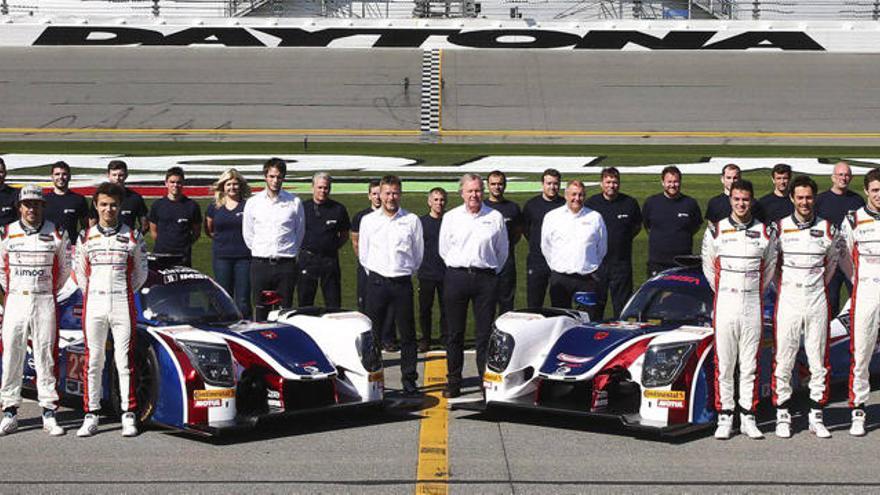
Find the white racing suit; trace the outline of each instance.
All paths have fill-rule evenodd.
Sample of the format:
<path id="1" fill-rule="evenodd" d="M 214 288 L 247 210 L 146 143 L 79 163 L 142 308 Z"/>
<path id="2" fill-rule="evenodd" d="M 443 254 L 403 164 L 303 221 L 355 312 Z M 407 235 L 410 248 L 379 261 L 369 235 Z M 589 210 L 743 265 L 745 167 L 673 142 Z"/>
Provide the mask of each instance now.
<path id="1" fill-rule="evenodd" d="M 870 393 L 869 374 L 869 365 L 877 343 L 880 320 L 880 213 L 870 211 L 865 206 L 857 210 L 849 213 L 842 223 L 841 236 L 845 242 L 846 249 L 844 267 L 846 272 L 850 272 L 853 285 L 850 310 L 851 360 L 849 384 L 850 388 L 849 401 L 850 407 L 863 407 L 867 401 Z"/>
<path id="2" fill-rule="evenodd" d="M 26 227 L 20 220 L 5 226 L 0 244 L 0 282 L 6 294 L 4 306 L 5 310 L 2 326 L 2 383 L 0 387 L 0 398 L 3 408 L 20 406 L 24 361 L 30 337 L 37 379 L 36 383 L 40 407 L 55 410 L 58 402 L 56 367 L 58 348 L 58 329 L 56 295 L 70 275 L 69 243 L 65 232 L 57 229 L 50 221 L 46 221 L 37 229 Z"/>
<path id="3" fill-rule="evenodd" d="M 762 294 L 768 285 L 775 270 L 776 258 L 776 240 L 775 225 L 766 226 L 754 219 L 749 224 L 738 224 L 727 218 L 718 222 L 709 224 L 705 232 L 702 244 L 702 262 L 705 275 L 715 293 L 714 316 L 713 322 L 715 346 L 715 408 L 720 412 L 733 413 L 735 406 L 734 372 L 739 358 L 739 404 L 742 411 L 753 414 L 758 401 L 758 389 L 755 385 L 762 328 Z"/>
<path id="4" fill-rule="evenodd" d="M 77 282 L 83 293 L 83 329 L 86 342 L 86 363 L 83 380 L 85 384 L 84 411 L 91 412 L 99 411 L 102 394 L 102 376 L 104 368 L 108 331 L 112 334 L 114 345 L 114 358 L 119 379 L 121 411 L 133 411 L 136 407 L 134 385 L 133 354 L 135 346 L 136 324 L 136 311 L 133 294 L 144 284 L 148 274 L 146 248 L 142 235 L 121 223 L 117 228 L 103 229 L 97 225 L 82 232 L 76 248 L 75 261 L 75 273 Z"/>
<path id="5" fill-rule="evenodd" d="M 773 402 L 778 408 L 787 409 L 792 393 L 792 373 L 802 336 L 810 372 L 809 390 L 812 409 L 821 409 L 827 403 L 829 390 L 830 366 L 828 351 L 831 314 L 827 294 L 827 283 L 831 280 L 838 262 L 838 239 L 836 226 L 826 220 L 814 217 L 812 221 L 801 223 L 792 215 L 779 220 L 777 225 L 778 239 L 778 264 L 780 270 L 777 281 L 777 294 L 774 323 Z"/>

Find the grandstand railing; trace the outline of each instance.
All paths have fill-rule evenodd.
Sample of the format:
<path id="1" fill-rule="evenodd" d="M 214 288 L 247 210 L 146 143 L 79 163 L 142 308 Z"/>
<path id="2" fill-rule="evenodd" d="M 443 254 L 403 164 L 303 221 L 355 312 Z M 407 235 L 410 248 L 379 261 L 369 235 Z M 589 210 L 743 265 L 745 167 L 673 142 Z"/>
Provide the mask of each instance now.
<path id="1" fill-rule="evenodd" d="M 36 15 L 97 16 L 108 15 L 112 16 L 159 17 L 237 17 L 246 15 L 272 0 L 0 0 L 0 15 L 17 14 Z"/>

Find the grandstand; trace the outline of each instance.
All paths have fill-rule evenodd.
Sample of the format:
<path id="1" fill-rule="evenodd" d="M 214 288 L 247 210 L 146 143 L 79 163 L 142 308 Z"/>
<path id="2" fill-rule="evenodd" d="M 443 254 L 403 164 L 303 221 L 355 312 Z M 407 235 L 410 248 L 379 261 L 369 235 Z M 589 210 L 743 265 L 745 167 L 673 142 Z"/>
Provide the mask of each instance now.
<path id="1" fill-rule="evenodd" d="M 89 17 L 93 16 L 217 18 L 251 16 L 272 17 L 381 18 L 398 19 L 421 18 L 461 18 L 559 20 L 646 19 L 723 19 L 742 20 L 829 19 L 880 20 L 880 0 L 0 0 L 0 14 L 12 15 Z"/>

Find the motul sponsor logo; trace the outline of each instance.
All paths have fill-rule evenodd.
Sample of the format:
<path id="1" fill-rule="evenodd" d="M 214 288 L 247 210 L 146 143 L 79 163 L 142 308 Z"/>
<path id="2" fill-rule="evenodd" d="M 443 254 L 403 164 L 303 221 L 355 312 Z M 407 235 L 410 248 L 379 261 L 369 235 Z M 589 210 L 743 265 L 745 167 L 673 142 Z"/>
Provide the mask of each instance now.
<path id="1" fill-rule="evenodd" d="M 34 46 L 178 46 L 211 45 L 231 47 L 328 47 L 334 42 L 355 37 L 362 39 L 364 47 L 385 48 L 420 48 L 440 42 L 445 46 L 485 49 L 539 49 L 620 50 L 633 47 L 651 50 L 741 50 L 825 51 L 824 47 L 803 31 L 749 31 L 732 33 L 713 30 L 670 31 L 661 36 L 634 30 L 589 30 L 584 33 L 535 28 L 523 29 L 509 28 L 485 29 L 336 27 L 309 31 L 301 28 L 281 27 L 188 27 L 175 31 L 119 26 L 47 26 L 33 43 Z"/>

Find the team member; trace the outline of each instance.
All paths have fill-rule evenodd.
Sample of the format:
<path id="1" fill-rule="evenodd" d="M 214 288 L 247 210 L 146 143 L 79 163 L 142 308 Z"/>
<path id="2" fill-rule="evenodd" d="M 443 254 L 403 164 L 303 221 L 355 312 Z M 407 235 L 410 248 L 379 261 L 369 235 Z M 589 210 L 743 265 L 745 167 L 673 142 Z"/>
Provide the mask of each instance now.
<path id="1" fill-rule="evenodd" d="M 527 237 L 529 250 L 527 258 L 527 307 L 543 307 L 546 292 L 549 282 L 550 270 L 541 250 L 541 231 L 544 217 L 548 212 L 565 204 L 565 200 L 558 195 L 561 181 L 561 175 L 556 169 L 546 169 L 542 175 L 542 193 L 528 200 L 523 207 L 523 234 Z"/>
<path id="2" fill-rule="evenodd" d="M 498 169 L 489 173 L 487 181 L 489 196 L 484 202 L 487 206 L 500 212 L 504 219 L 508 235 L 509 251 L 507 260 L 499 275 L 498 288 L 498 315 L 513 310 L 516 292 L 516 271 L 515 246 L 522 234 L 522 212 L 516 203 L 505 198 L 504 193 L 506 189 L 506 175 Z"/>
<path id="3" fill-rule="evenodd" d="M 242 226 L 243 240 L 252 253 L 251 274 L 252 297 L 255 305 L 254 321 L 264 321 L 268 315 L 270 308 L 265 305 L 261 295 L 263 291 L 275 291 L 281 299 L 281 306 L 290 307 L 297 276 L 296 260 L 304 235 L 305 223 L 301 201 L 297 196 L 282 188 L 287 169 L 286 162 L 279 158 L 270 158 L 263 166 L 266 188 L 249 199 L 245 204 Z"/>
<path id="4" fill-rule="evenodd" d="M 134 294 L 144 283 L 148 274 L 145 241 L 140 233 L 119 222 L 118 213 L 124 192 L 121 186 L 104 182 L 96 190 L 93 201 L 99 214 L 98 224 L 83 231 L 79 238 L 74 263 L 76 280 L 84 295 L 82 323 L 86 344 L 86 365 L 83 370 L 85 419 L 76 436 L 87 437 L 97 433 L 102 387 L 108 332 L 113 335 L 114 360 L 119 381 L 122 435 L 128 437 L 137 435 L 135 414 L 136 404 L 133 355 L 135 345 L 136 317 Z"/>
<path id="5" fill-rule="evenodd" d="M 644 225 L 649 234 L 649 254 L 647 266 L 648 277 L 651 277 L 664 270 L 676 266 L 675 257 L 679 255 L 688 255 L 692 253 L 693 236 L 699 229 L 702 223 L 700 208 L 694 199 L 681 193 L 682 174 L 677 167 L 667 166 L 661 173 L 663 192 L 649 197 L 645 202 L 642 213 Z"/>
<path id="6" fill-rule="evenodd" d="M 816 199 L 816 211 L 818 216 L 832 222 L 838 229 L 842 229 L 842 222 L 849 211 L 857 210 L 866 204 L 860 195 L 850 190 L 849 185 L 853 176 L 850 166 L 845 162 L 841 161 L 835 165 L 831 179 L 832 185 L 829 190 L 819 194 Z M 842 286 L 846 285 L 848 294 L 852 295 L 852 285 L 843 272 L 838 269 L 828 286 L 831 315 L 836 316 L 840 310 L 840 294 Z"/>
<path id="7" fill-rule="evenodd" d="M 448 361 L 447 388 L 444 392 L 445 398 L 459 397 L 462 378 L 464 338 L 468 305 L 472 300 L 475 326 L 476 358 L 479 376 L 482 377 L 485 368 L 488 343 L 496 303 L 497 277 L 504 265 L 509 251 L 508 238 L 501 213 L 483 204 L 483 179 L 478 175 L 469 173 L 462 176 L 459 183 L 463 204 L 448 212 L 445 216 L 440 229 L 439 252 L 447 267 L 444 282 L 444 310 L 447 314 L 448 326 L 447 357 Z M 540 242 L 540 234 L 535 237 Z"/>
<path id="8" fill-rule="evenodd" d="M 121 222 L 131 228 L 139 230 L 142 232 L 147 232 L 147 223 L 146 218 L 148 211 L 143 197 L 135 191 L 125 187 L 125 183 L 128 176 L 128 170 L 127 165 L 124 161 L 118 160 L 113 160 L 108 163 L 107 170 L 107 176 L 108 182 L 117 184 L 123 187 L 125 192 L 119 210 L 119 217 Z M 89 209 L 90 226 L 94 226 L 98 220 L 97 212 L 93 204 Z"/>
<path id="9" fill-rule="evenodd" d="M 601 193 L 592 196 L 586 201 L 586 206 L 597 211 L 602 215 L 608 234 L 608 249 L 597 273 L 597 300 L 596 313 L 601 318 L 604 314 L 609 291 L 613 304 L 614 318 L 618 317 L 633 291 L 632 263 L 632 242 L 641 229 L 642 219 L 640 207 L 635 199 L 619 191 L 620 185 L 620 173 L 615 167 L 604 168 L 601 174 Z"/>
<path id="10" fill-rule="evenodd" d="M 429 213 L 420 217 L 424 242 L 424 256 L 418 271 L 419 291 L 419 319 L 422 335 L 419 344 L 419 352 L 425 352 L 430 348 L 433 318 L 432 311 L 434 303 L 435 292 L 441 309 L 443 308 L 443 279 L 445 275 L 445 264 L 439 254 L 439 232 L 447 200 L 447 193 L 443 188 L 435 187 L 429 192 L 427 202 L 429 209 Z M 446 343 L 448 332 L 446 315 L 444 311 L 440 311 L 440 322 L 441 342 Z"/>
<path id="11" fill-rule="evenodd" d="M 723 191 L 709 200 L 705 213 L 705 217 L 708 222 L 716 222 L 728 217 L 731 213 L 730 198 L 730 188 L 734 181 L 741 180 L 741 170 L 739 166 L 733 163 L 729 163 L 722 168 L 720 181 L 723 187 Z"/>
<path id="12" fill-rule="evenodd" d="M 319 282 L 320 281 L 325 307 L 338 309 L 341 305 L 341 274 L 338 255 L 338 250 L 348 241 L 350 226 L 348 212 L 344 206 L 330 197 L 332 179 L 328 173 L 318 172 L 312 178 L 313 200 L 303 202 L 303 209 L 306 226 L 303 242 L 298 258 L 298 263 L 300 272 L 297 287 L 299 307 L 313 306 Z"/>
<path id="13" fill-rule="evenodd" d="M 865 436 L 865 405 L 870 395 L 869 367 L 877 342 L 880 323 L 880 167 L 868 172 L 864 179 L 864 187 L 867 203 L 864 207 L 849 213 L 843 223 L 841 235 L 846 247 L 844 261 L 841 265 L 853 284 L 850 312 L 851 355 L 849 404 L 852 410 L 851 436 Z"/>
<path id="14" fill-rule="evenodd" d="M 792 371 L 802 338 L 810 370 L 810 399 L 809 430 L 822 439 L 832 436 L 823 423 L 822 409 L 827 402 L 830 365 L 826 353 L 829 336 L 829 316 L 826 288 L 837 266 L 838 244 L 837 231 L 833 224 L 815 215 L 814 200 L 817 190 L 816 182 L 806 176 L 797 176 L 791 184 L 790 195 L 795 213 L 779 220 L 778 227 L 778 274 L 774 326 L 775 350 L 773 372 L 773 401 L 777 408 L 776 435 L 783 438 L 791 437 L 791 416 L 789 412 L 789 403 L 792 393 L 791 383 Z"/>
<path id="15" fill-rule="evenodd" d="M 205 234 L 212 239 L 212 266 L 215 279 L 233 298 L 242 314 L 245 318 L 250 318 L 251 312 L 250 291 L 250 277 L 251 253 L 243 238 L 242 228 L 245 203 L 251 195 L 251 190 L 245 178 L 236 169 L 232 168 L 224 172 L 214 184 L 214 201 L 208 204 L 205 215 Z"/>
<path id="16" fill-rule="evenodd" d="M 789 165 L 780 163 L 775 165 L 771 172 L 773 187 L 772 191 L 759 199 L 758 204 L 763 214 L 762 221 L 766 223 L 775 222 L 783 218 L 790 216 L 794 210 L 794 206 L 790 197 L 788 190 L 792 175 L 792 170 Z"/>
<path id="17" fill-rule="evenodd" d="M 171 167 L 166 172 L 165 176 L 166 196 L 158 199 L 152 204 L 148 216 L 150 233 L 155 242 L 153 251 L 158 255 L 170 255 L 181 259 L 180 263 L 186 266 L 192 266 L 192 246 L 200 237 L 202 220 L 200 208 L 197 203 L 183 194 L 185 176 L 181 167 Z"/>
<path id="18" fill-rule="evenodd" d="M 607 251 L 607 231 L 602 215 L 598 212 L 584 206 L 585 192 L 585 185 L 580 180 L 571 180 L 565 190 L 566 205 L 551 211 L 545 216 L 542 228 L 541 241 L 542 252 L 551 270 L 549 289 L 552 307 L 571 308 L 573 294 L 578 291 L 586 291 L 595 292 L 597 287 L 595 274 L 603 260 Z M 595 321 L 602 318 L 594 305 L 589 311 L 591 320 Z"/>
<path id="19" fill-rule="evenodd" d="M 0 393 L 4 415 L 0 423 L 0 434 L 11 434 L 17 429 L 17 412 L 20 405 L 24 362 L 29 343 L 33 353 L 38 401 L 43 410 L 42 416 L 43 430 L 53 436 L 64 435 L 64 429 L 58 425 L 55 416 L 58 399 L 55 369 L 57 357 L 58 329 L 56 296 L 70 275 L 69 243 L 65 232 L 44 219 L 45 200 L 38 185 L 26 185 L 20 192 L 18 206 L 20 220 L 5 226 L 0 244 L 0 283 L 6 295 L 5 312 L 2 324 L 2 379 Z"/>
<path id="20" fill-rule="evenodd" d="M 359 259 L 368 276 L 368 289 L 366 293 L 366 313 L 372 321 L 374 332 L 374 342 L 378 345 L 387 307 L 392 305 L 400 340 L 401 356 L 400 363 L 404 395 L 418 395 L 417 378 L 417 354 L 414 322 L 412 277 L 422 262 L 424 249 L 421 223 L 417 216 L 400 207 L 401 193 L 401 181 L 395 176 L 384 176 L 380 182 L 381 208 L 362 219 L 359 234 Z"/>
<path id="21" fill-rule="evenodd" d="M 752 217 L 753 188 L 750 181 L 735 181 L 731 188 L 731 216 L 709 225 L 705 232 L 702 245 L 702 259 L 703 271 L 715 294 L 714 332 L 716 360 L 715 406 L 719 413 L 715 437 L 719 439 L 731 438 L 733 421 L 735 388 L 734 371 L 739 363 L 739 398 L 741 430 L 752 439 L 764 437 L 755 422 L 755 410 L 759 396 L 756 384 L 758 354 L 761 340 L 762 318 L 762 294 L 771 281 L 776 265 L 776 236 L 774 226 L 766 226 Z"/>
<path id="22" fill-rule="evenodd" d="M 5 162 L 0 157 L 0 226 L 8 225 L 18 219 L 18 210 L 17 205 L 19 193 L 18 189 L 10 187 L 5 181 L 7 173 Z"/>
<path id="23" fill-rule="evenodd" d="M 69 189 L 69 184 L 71 177 L 70 166 L 62 160 L 52 165 L 51 174 L 53 185 L 53 190 L 45 195 L 46 205 L 45 218 L 68 233 L 68 238 L 72 240 L 76 239 L 78 232 L 88 226 L 88 206 L 85 198 Z"/>

